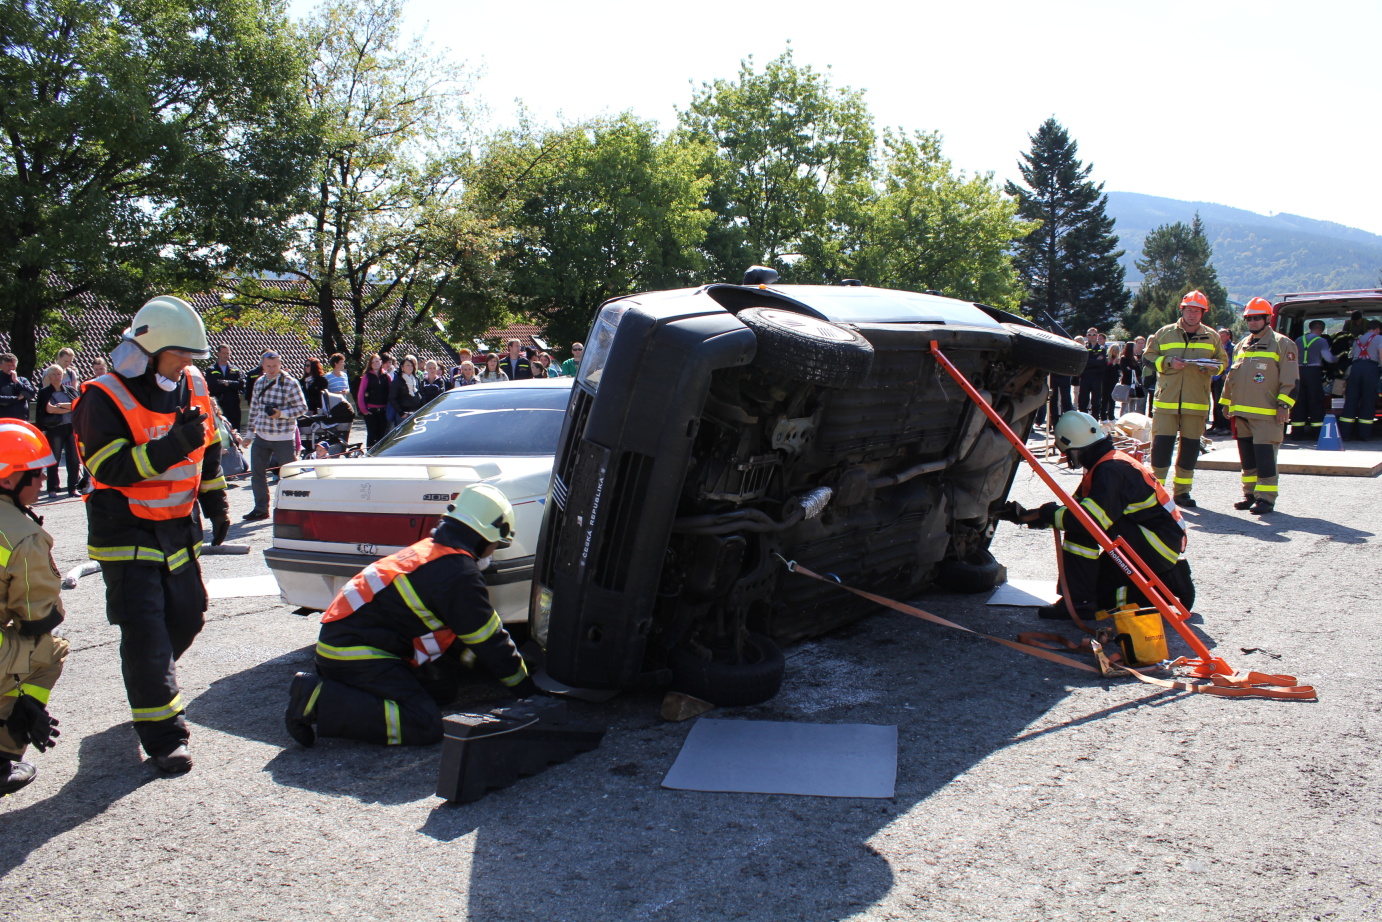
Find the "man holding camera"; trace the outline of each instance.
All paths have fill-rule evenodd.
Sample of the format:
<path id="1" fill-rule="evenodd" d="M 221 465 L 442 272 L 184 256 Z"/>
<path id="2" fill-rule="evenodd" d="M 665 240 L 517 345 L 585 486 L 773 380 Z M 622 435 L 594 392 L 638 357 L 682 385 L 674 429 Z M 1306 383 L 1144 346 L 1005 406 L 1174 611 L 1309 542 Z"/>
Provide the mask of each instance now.
<path id="1" fill-rule="evenodd" d="M 270 505 L 267 477 L 269 467 L 277 468 L 295 459 L 296 437 L 299 417 L 307 413 L 307 404 L 299 383 L 282 372 L 282 362 L 278 352 L 266 351 L 262 358 L 263 374 L 255 381 L 250 406 L 250 432 L 253 438 L 250 453 L 251 474 L 254 508 L 242 518 L 247 521 L 260 521 L 270 518 Z"/>

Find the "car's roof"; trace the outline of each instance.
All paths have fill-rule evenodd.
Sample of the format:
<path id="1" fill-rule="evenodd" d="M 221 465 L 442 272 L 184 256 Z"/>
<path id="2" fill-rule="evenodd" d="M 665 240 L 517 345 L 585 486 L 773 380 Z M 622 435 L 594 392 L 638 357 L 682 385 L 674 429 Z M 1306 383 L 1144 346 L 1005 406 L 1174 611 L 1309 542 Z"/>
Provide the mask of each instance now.
<path id="1" fill-rule="evenodd" d="M 1363 289 L 1320 292 L 1293 293 L 1284 295 L 1275 307 L 1278 313 L 1319 317 L 1346 315 L 1356 310 L 1366 313 L 1375 313 L 1382 310 L 1382 289 Z"/>
<path id="2" fill-rule="evenodd" d="M 672 303 L 705 296 L 723 308 L 735 311 L 750 306 L 777 306 L 813 315 L 836 323 L 910 323 L 955 324 L 998 328 L 1002 325 L 975 303 L 934 294 L 855 285 L 744 285 L 715 284 L 698 288 L 641 293 L 628 296 L 630 300 L 657 313 L 675 308 Z"/>

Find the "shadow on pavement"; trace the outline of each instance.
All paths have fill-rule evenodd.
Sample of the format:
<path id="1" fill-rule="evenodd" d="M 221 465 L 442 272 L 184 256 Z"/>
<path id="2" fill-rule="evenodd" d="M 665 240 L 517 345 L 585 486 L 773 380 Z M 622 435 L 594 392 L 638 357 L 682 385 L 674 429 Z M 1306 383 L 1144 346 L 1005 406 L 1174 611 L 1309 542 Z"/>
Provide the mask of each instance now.
<path id="1" fill-rule="evenodd" d="M 853 915 L 876 903 L 899 885 L 889 864 L 870 844 L 893 822 L 987 757 L 1014 742 L 1084 678 L 1042 666 L 1028 667 L 1023 656 L 974 638 L 953 636 L 898 616 L 882 616 L 836 632 L 828 641 L 788 648 L 788 679 L 780 695 L 762 706 L 710 712 L 712 718 L 827 723 L 897 724 L 899 731 L 897 792 L 890 800 L 680 791 L 659 787 L 693 722 L 666 724 L 657 715 L 658 697 L 625 695 L 599 706 L 572 701 L 572 716 L 604 722 L 611 727 L 601 748 L 468 805 L 435 807 L 419 831 L 442 842 L 473 836 L 469 916 L 487 919 L 837 919 Z"/>
<path id="2" fill-rule="evenodd" d="M 1202 506 L 1184 516 L 1190 524 L 1210 534 L 1240 534 L 1275 543 L 1281 543 L 1297 540 L 1291 533 L 1319 535 L 1344 544 L 1363 544 L 1375 534 L 1316 517 L 1298 516 L 1282 511 L 1275 511 L 1264 516 L 1253 516 L 1246 513 L 1230 515 L 1207 509 Z"/>
<path id="3" fill-rule="evenodd" d="M 77 773 L 61 789 L 44 797 L 44 768 L 41 754 L 34 760 L 40 774 L 29 786 L 5 799 L 7 806 L 37 797 L 42 799 L 3 814 L 4 835 L 0 835 L 0 879 L 22 863 L 34 850 L 105 812 L 110 806 L 158 776 L 151 772 L 133 771 L 131 755 L 136 745 L 130 725 L 126 722 L 80 739 Z"/>
<path id="4" fill-rule="evenodd" d="M 187 709 L 188 721 L 229 734 L 284 748 L 264 766 L 276 783 L 339 797 L 352 797 L 363 803 L 398 804 L 423 800 L 434 795 L 441 747 L 378 747 L 346 740 L 319 740 L 313 748 L 304 748 L 290 738 L 283 723 L 289 686 L 296 671 L 313 672 L 313 647 L 308 646 L 213 682 Z M 506 697 L 498 685 L 478 684 L 464 686 L 456 704 L 444 710 L 451 712 L 465 709 L 467 702 L 482 710 L 484 701 Z"/>

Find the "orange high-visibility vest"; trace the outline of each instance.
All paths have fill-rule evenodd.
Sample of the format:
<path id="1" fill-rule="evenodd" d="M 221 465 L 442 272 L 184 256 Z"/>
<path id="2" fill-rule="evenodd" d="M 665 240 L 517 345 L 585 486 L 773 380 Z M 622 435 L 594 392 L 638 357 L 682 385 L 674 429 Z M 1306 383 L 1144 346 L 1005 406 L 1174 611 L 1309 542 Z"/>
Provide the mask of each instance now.
<path id="1" fill-rule="evenodd" d="M 412 588 L 405 576 L 427 563 L 450 554 L 460 554 L 474 559 L 474 555 L 465 550 L 437 544 L 429 537 L 372 563 L 351 579 L 337 595 L 320 619 L 324 623 L 339 620 L 351 615 L 400 577 L 404 577 L 399 586 L 400 596 L 429 630 L 413 640 L 414 652 L 413 664 L 419 665 L 440 657 L 456 638 L 455 634 L 429 610 Z"/>
<path id="2" fill-rule="evenodd" d="M 154 472 L 141 447 L 167 434 L 175 423 L 177 411 L 162 413 L 151 411 L 138 402 L 119 376 L 108 373 L 85 383 L 82 391 L 94 385 L 110 396 L 120 410 L 132 435 L 137 468 L 151 472 L 146 479 L 128 486 L 118 486 L 102 483 L 95 471 L 90 474 L 95 487 L 118 490 L 128 500 L 131 511 L 138 517 L 150 520 L 169 520 L 189 516 L 196 501 L 201 480 L 201 469 L 206 445 L 218 438 L 215 426 L 216 415 L 205 380 L 197 368 L 189 366 L 185 369 L 191 394 L 190 405 L 206 414 L 203 443 L 185 459 L 161 473 Z"/>
<path id="3" fill-rule="evenodd" d="M 1160 505 L 1168 511 L 1184 533 L 1187 527 L 1171 495 L 1146 466 L 1128 454 L 1120 450 L 1115 450 L 1106 454 L 1092 466 L 1086 470 L 1076 494 L 1077 499 L 1086 496 L 1091 485 L 1093 472 L 1103 462 L 1112 458 L 1117 458 L 1133 465 L 1143 476 L 1149 487 L 1153 490 Z M 1184 539 L 1182 539 L 1182 547 L 1177 550 L 1184 552 Z"/>

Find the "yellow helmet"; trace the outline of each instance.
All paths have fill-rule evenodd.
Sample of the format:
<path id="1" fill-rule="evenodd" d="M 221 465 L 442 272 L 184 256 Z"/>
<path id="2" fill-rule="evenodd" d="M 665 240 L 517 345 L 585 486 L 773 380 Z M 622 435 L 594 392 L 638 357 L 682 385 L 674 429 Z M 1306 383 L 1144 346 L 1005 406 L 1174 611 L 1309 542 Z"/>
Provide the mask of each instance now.
<path id="1" fill-rule="evenodd" d="M 134 316 L 130 328 L 124 332 L 124 340 L 136 342 L 148 355 L 155 356 L 167 349 L 176 349 L 190 354 L 193 358 L 206 359 L 210 354 L 205 327 L 199 315 L 186 301 L 172 295 L 164 295 L 152 299 L 144 304 Z"/>
<path id="2" fill-rule="evenodd" d="M 515 516 L 512 505 L 500 490 L 490 483 L 480 482 L 466 487 L 448 507 L 445 516 L 466 525 L 478 534 L 488 543 L 495 543 L 501 548 L 509 548 L 515 533 Z"/>

